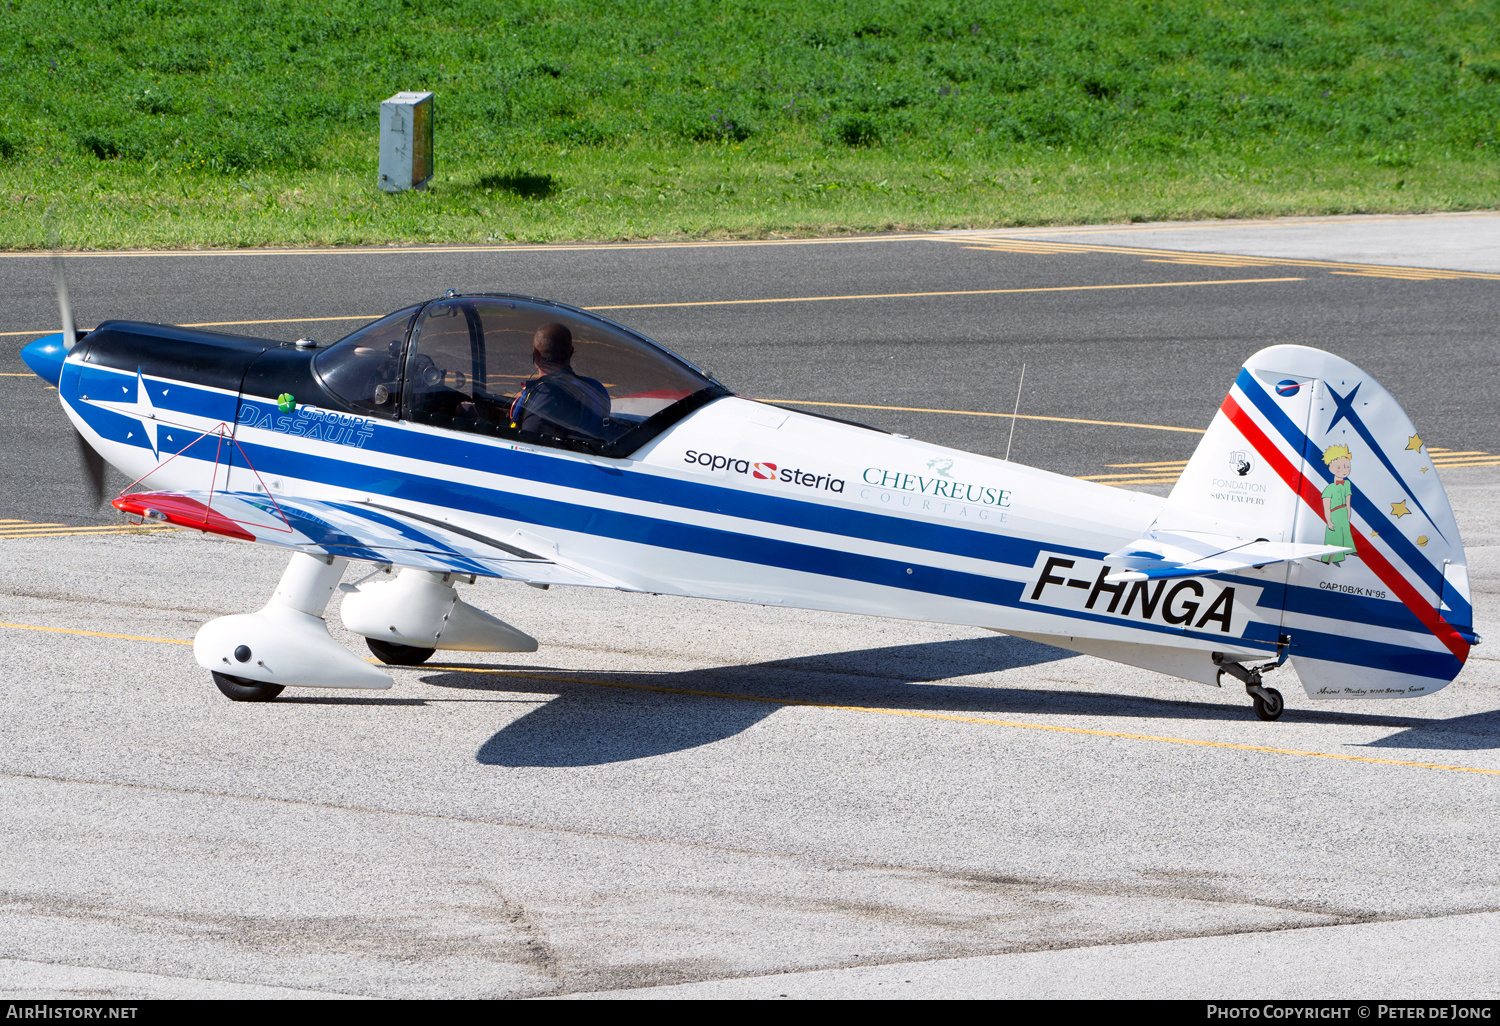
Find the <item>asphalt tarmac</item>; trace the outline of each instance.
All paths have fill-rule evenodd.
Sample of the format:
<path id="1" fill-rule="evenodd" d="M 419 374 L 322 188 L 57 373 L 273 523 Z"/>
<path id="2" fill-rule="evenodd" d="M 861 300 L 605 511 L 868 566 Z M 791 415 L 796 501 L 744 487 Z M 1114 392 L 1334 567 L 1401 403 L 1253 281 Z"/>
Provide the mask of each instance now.
<path id="1" fill-rule="evenodd" d="M 205 619 L 262 605 L 286 559 L 281 552 L 181 532 L 91 531 L 113 518 L 79 508 L 55 394 L 22 376 L 0 379 L 14 417 L 0 432 L 1 518 L 61 527 L 0 526 L 0 696 L 0 812 L 7 824 L 0 908 L 0 992 L 8 996 L 894 996 L 1493 997 L 1500 994 L 1496 790 L 1500 785 L 1500 671 L 1483 645 L 1455 684 L 1420 701 L 1311 703 L 1285 670 L 1286 716 L 1272 725 L 1254 719 L 1244 696 L 974 630 L 608 592 L 479 583 L 468 598 L 540 638 L 541 651 L 394 671 L 395 688 L 375 695 L 297 690 L 260 707 L 226 702 L 193 662 L 188 641 Z M 1015 458 L 1076 475 L 1120 472 L 1110 464 L 1186 459 L 1203 428 L 1245 355 L 1274 341 L 1308 341 L 1350 356 L 1391 388 L 1432 444 L 1468 454 L 1441 469 L 1468 548 L 1479 633 L 1500 629 L 1500 470 L 1482 465 L 1500 445 L 1490 412 L 1492 278 L 1377 277 L 1341 266 L 1360 254 L 1329 248 L 1299 264 L 1226 267 L 1113 250 L 1019 250 L 1016 232 L 986 236 L 762 245 L 289 255 L 77 256 L 67 262 L 81 321 L 121 315 L 179 322 L 304 318 L 247 330 L 332 337 L 358 322 L 304 319 L 370 316 L 446 288 L 514 289 L 590 306 L 1024 288 L 1076 290 L 616 310 L 749 396 L 846 404 L 812 408 L 986 452 L 1003 452 L 1009 412 L 1022 359 L 1028 387 L 1017 424 Z M 43 260 L 0 256 L 5 331 L 51 326 L 50 272 Z M 1447 241 L 1454 223 L 1413 221 Z M 15 335 L 0 370 L 17 373 Z"/>

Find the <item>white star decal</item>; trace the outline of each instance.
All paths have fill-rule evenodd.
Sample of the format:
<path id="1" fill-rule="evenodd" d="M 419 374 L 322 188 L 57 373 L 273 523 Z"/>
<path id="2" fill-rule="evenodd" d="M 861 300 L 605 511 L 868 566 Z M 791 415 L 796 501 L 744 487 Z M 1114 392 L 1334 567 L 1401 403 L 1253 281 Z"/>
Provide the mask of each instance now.
<path id="1" fill-rule="evenodd" d="M 138 370 L 134 397 L 131 401 L 92 399 L 88 400 L 95 405 L 134 417 L 139 418 L 148 438 L 154 455 L 159 459 L 158 429 L 157 414 L 139 368 Z M 124 395 L 129 395 L 129 387 L 123 384 L 120 389 Z M 133 438 L 135 432 L 131 432 L 126 438 Z"/>

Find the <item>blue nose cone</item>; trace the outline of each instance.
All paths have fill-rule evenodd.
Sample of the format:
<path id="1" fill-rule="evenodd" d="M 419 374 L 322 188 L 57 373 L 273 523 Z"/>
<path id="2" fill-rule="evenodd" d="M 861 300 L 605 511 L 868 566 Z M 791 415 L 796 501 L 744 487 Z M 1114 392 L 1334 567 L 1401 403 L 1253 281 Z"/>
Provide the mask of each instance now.
<path id="1" fill-rule="evenodd" d="M 67 354 L 63 342 L 63 334 L 59 332 L 39 339 L 25 346 L 21 351 L 21 358 L 33 372 L 54 387 L 58 385 L 63 364 Z"/>

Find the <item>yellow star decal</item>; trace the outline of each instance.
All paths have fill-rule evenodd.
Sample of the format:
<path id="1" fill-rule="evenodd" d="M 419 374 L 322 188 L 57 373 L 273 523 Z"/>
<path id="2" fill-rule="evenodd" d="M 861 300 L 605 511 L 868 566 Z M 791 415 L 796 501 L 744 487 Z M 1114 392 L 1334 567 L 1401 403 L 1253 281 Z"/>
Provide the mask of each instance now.
<path id="1" fill-rule="evenodd" d="M 1397 518 L 1410 514 L 1411 511 L 1407 508 L 1405 499 L 1400 501 L 1391 503 L 1391 515 Z"/>
<path id="2" fill-rule="evenodd" d="M 1429 468 L 1427 467 L 1422 467 L 1420 471 L 1420 472 L 1424 473 L 1428 472 Z"/>
<path id="3" fill-rule="evenodd" d="M 1425 547 L 1428 541 L 1428 536 L 1422 535 L 1416 539 L 1417 544 L 1421 547 Z"/>
<path id="4" fill-rule="evenodd" d="M 1374 538 L 1378 537 L 1378 532 L 1372 530 L 1369 537 Z"/>
<path id="5" fill-rule="evenodd" d="M 1406 450 L 1413 451 L 1419 451 L 1424 444 L 1418 435 L 1414 434 L 1409 439 Z"/>

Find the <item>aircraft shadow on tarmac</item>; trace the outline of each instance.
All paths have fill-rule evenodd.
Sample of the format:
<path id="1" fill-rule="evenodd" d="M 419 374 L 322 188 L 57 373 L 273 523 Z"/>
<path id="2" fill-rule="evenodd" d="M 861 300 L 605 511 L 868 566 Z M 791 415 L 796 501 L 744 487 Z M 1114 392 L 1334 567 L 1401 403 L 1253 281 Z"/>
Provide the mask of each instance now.
<path id="1" fill-rule="evenodd" d="M 545 673 L 551 680 L 466 672 L 462 663 L 436 668 L 422 680 L 431 687 L 557 696 L 506 725 L 479 747 L 477 762 L 496 766 L 545 767 L 600 765 L 687 750 L 740 734 L 776 711 L 780 700 L 986 716 L 1055 714 L 1206 721 L 1247 719 L 1249 708 L 1237 704 L 1163 699 L 1109 691 L 1050 690 L 989 684 L 944 684 L 947 679 L 1071 659 L 1075 654 L 1026 640 L 996 637 L 877 648 L 670 673 L 557 670 L 528 666 L 504 667 L 521 673 Z M 1371 745 L 1384 748 L 1480 750 L 1500 748 L 1500 711 L 1441 720 L 1302 707 L 1288 710 L 1288 720 L 1346 726 L 1406 728 Z M 659 692 L 654 687 L 755 697 L 759 700 Z M 619 687 L 600 687 L 585 681 L 605 681 Z"/>
<path id="2" fill-rule="evenodd" d="M 1383 748 L 1470 751 L 1490 750 L 1500 748 L 1500 711 L 1489 711 L 1443 720 L 1424 721 L 1396 734 L 1368 743 L 1365 747 Z"/>

